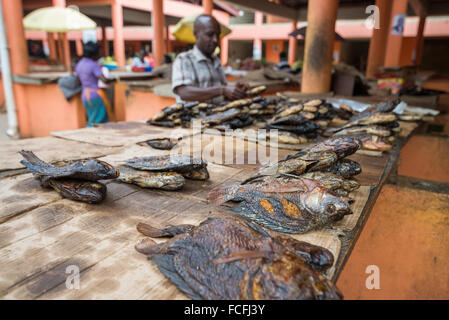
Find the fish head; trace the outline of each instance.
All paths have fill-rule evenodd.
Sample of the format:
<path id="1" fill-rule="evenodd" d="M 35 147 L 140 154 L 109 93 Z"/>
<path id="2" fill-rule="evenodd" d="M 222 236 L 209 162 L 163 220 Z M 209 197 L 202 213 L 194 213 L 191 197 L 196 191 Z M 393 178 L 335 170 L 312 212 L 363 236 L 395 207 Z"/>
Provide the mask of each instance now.
<path id="1" fill-rule="evenodd" d="M 117 178 L 119 175 L 119 171 L 118 169 L 103 161 L 101 161 L 93 159 L 90 159 L 85 162 L 84 162 L 83 166 L 87 171 L 96 173 L 101 177 L 107 179 Z"/>
<path id="2" fill-rule="evenodd" d="M 338 196 L 331 193 L 324 188 L 318 187 L 303 195 L 303 203 L 306 209 L 311 212 L 317 214 L 321 214 L 332 220 L 336 221 L 341 220 L 344 216 L 352 213 L 349 202 L 345 199 L 343 199 Z"/>

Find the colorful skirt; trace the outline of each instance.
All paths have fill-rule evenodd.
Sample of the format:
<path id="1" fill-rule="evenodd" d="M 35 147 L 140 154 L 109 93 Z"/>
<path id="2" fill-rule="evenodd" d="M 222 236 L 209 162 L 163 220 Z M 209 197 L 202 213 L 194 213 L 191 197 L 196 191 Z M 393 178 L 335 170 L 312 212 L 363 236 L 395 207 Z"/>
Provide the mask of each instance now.
<path id="1" fill-rule="evenodd" d="M 105 123 L 109 121 L 113 121 L 112 110 L 108 99 L 106 95 L 102 89 L 83 88 L 82 100 L 86 111 L 87 121 L 87 127 L 91 127 L 97 123 Z"/>

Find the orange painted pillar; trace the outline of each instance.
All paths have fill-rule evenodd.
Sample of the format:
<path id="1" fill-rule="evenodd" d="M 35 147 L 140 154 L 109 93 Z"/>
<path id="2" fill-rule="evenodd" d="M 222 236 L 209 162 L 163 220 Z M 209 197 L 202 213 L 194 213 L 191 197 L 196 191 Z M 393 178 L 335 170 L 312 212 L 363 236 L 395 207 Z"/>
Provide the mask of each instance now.
<path id="1" fill-rule="evenodd" d="M 57 53 L 55 40 L 54 35 L 53 33 L 49 32 L 48 34 L 47 32 L 47 37 L 49 52 L 50 53 L 49 55 L 50 59 L 55 60 L 57 60 Z"/>
<path id="2" fill-rule="evenodd" d="M 28 52 L 22 20 L 23 18 L 23 8 L 22 1 L 18 1 L 2 0 L 4 16 L 5 29 L 10 52 L 10 56 L 11 72 L 14 74 L 27 74 L 29 70 Z M 19 133 L 21 137 L 26 137 L 31 135 L 31 129 L 29 115 L 27 104 L 26 90 L 23 84 L 14 83 L 13 87 L 17 110 L 17 115 L 19 127 Z"/>
<path id="3" fill-rule="evenodd" d="M 154 34 L 153 41 L 153 54 L 155 62 L 155 67 L 162 65 L 163 60 L 163 56 L 165 52 L 164 47 L 164 31 L 165 21 L 163 11 L 163 0 L 153 0 L 153 9 L 152 14 L 153 22 L 152 20 Z"/>
<path id="4" fill-rule="evenodd" d="M 305 51 L 303 72 L 301 88 L 303 93 L 325 93 L 330 92 L 332 64 L 332 59 L 335 36 L 335 28 L 338 6 L 338 0 L 308 0 L 308 19 L 307 34 L 305 42 Z"/>
<path id="5" fill-rule="evenodd" d="M 124 67 L 126 62 L 125 53 L 125 46 L 123 30 L 123 9 L 121 4 L 114 2 L 112 4 L 112 21 L 114 32 L 114 54 L 116 62 L 118 67 Z"/>
<path id="6" fill-rule="evenodd" d="M 426 20 L 427 16 L 420 16 L 419 23 L 419 25 L 416 40 L 416 44 L 415 57 L 414 64 L 418 66 L 421 64 L 424 41 L 424 32 Z"/>
<path id="7" fill-rule="evenodd" d="M 61 33 L 56 33 L 56 41 L 58 53 L 58 61 L 60 64 L 64 64 L 64 50 L 62 41 L 61 37 Z"/>
<path id="8" fill-rule="evenodd" d="M 370 43 L 367 66 L 366 78 L 374 78 L 375 74 L 378 72 L 378 68 L 384 65 L 385 59 L 386 49 L 386 45 L 389 33 L 390 27 L 392 5 L 393 1 L 389 0 L 377 0 L 376 5 L 379 9 L 379 29 L 374 28 Z"/>
<path id="9" fill-rule="evenodd" d="M 168 24 L 166 27 L 166 51 L 167 53 L 172 52 L 173 52 L 173 49 L 172 44 L 170 38 L 170 32 Z"/>
<path id="10" fill-rule="evenodd" d="M 103 54 L 104 58 L 105 57 L 109 56 L 109 48 L 107 36 L 106 29 L 106 27 L 104 26 L 101 27 L 102 36 Z"/>
<path id="11" fill-rule="evenodd" d="M 221 39 L 220 52 L 221 63 L 223 66 L 227 65 L 228 61 L 229 49 L 229 39 L 227 36 Z"/>
<path id="12" fill-rule="evenodd" d="M 76 52 L 79 57 L 83 56 L 83 43 L 81 39 L 77 39 L 75 40 L 76 48 Z"/>
<path id="13" fill-rule="evenodd" d="M 63 51 L 63 61 L 66 68 L 70 71 L 71 67 L 71 63 L 70 50 L 69 42 L 67 38 L 67 33 L 60 33 L 60 38 L 62 43 Z"/>
<path id="14" fill-rule="evenodd" d="M 399 16 L 400 15 L 406 15 L 407 11 L 408 0 L 394 0 L 392 6 L 392 11 L 391 15 L 390 20 L 391 21 L 389 31 L 387 43 L 385 59 L 385 66 L 392 67 L 399 66 L 401 57 L 401 51 L 403 36 L 399 30 L 400 34 L 393 34 L 393 32 L 399 32 L 394 28 L 396 27 L 394 24 Z"/>
<path id="15" fill-rule="evenodd" d="M 213 7 L 213 0 L 203 0 L 203 4 L 204 14 L 212 15 Z"/>
<path id="16" fill-rule="evenodd" d="M 258 59 L 262 58 L 262 40 L 259 38 L 255 38 L 253 44 L 253 58 Z M 262 25 L 263 23 L 263 13 L 259 11 L 256 11 L 255 14 L 255 25 Z"/>
<path id="17" fill-rule="evenodd" d="M 62 42 L 62 49 L 60 57 L 60 62 L 65 65 L 68 70 L 70 70 L 71 65 L 70 48 L 69 41 L 68 41 L 66 33 L 60 33 L 58 38 L 60 39 L 58 41 Z M 66 1 L 64 0 L 53 0 L 52 2 L 53 6 L 58 7 L 66 7 Z"/>
<path id="18" fill-rule="evenodd" d="M 296 37 L 294 37 L 290 36 L 289 38 L 288 57 L 288 62 L 290 66 L 296 61 L 297 47 L 297 41 Z M 297 22 L 295 21 L 293 22 L 292 23 L 292 31 L 296 30 L 297 28 Z"/>

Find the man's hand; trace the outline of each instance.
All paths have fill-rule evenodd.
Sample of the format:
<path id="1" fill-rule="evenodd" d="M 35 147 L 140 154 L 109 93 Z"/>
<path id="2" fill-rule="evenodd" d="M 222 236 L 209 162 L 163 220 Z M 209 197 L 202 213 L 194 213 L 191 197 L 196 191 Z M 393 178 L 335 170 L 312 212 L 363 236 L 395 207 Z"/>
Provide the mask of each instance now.
<path id="1" fill-rule="evenodd" d="M 238 82 L 236 85 L 236 87 L 245 92 L 249 90 L 250 88 L 249 84 L 245 83 Z"/>
<path id="2" fill-rule="evenodd" d="M 237 86 L 239 85 L 235 86 L 227 86 L 223 88 L 223 93 L 226 98 L 230 100 L 235 100 L 242 99 L 246 97 L 246 90 L 242 90 L 242 89 Z"/>

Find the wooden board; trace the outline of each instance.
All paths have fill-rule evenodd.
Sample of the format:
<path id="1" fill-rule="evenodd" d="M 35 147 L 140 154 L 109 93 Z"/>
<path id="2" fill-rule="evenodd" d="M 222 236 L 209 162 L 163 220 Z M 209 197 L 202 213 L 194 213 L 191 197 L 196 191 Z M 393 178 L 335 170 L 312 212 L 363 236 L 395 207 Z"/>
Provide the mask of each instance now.
<path id="1" fill-rule="evenodd" d="M 193 135 L 193 131 L 190 129 L 178 128 L 168 128 L 152 126 L 136 121 L 134 122 L 124 122 L 112 123 L 107 126 L 95 127 L 74 130 L 51 132 L 53 136 L 69 140 L 79 141 L 101 146 L 118 147 L 133 144 L 156 138 L 172 138 L 176 139 L 182 137 Z"/>
<path id="2" fill-rule="evenodd" d="M 192 136 L 185 138 L 175 150 L 185 154 L 194 154 L 194 151 L 207 155 L 203 150 L 209 145 L 209 160 L 208 168 L 211 178 L 207 181 L 187 181 L 182 191 L 173 192 L 143 189 L 136 186 L 114 181 L 107 182 L 108 191 L 106 200 L 102 204 L 92 205 L 63 199 L 53 190 L 42 189 L 37 181 L 29 173 L 1 179 L 0 194 L 0 298 L 7 299 L 186 299 L 184 295 L 160 273 L 154 265 L 134 250 L 134 244 L 143 237 L 134 229 L 138 222 L 149 222 L 157 227 L 176 224 L 197 224 L 212 216 L 233 216 L 226 206 L 215 208 L 206 202 L 208 191 L 225 182 L 241 181 L 249 177 L 260 164 L 260 159 L 256 158 L 256 164 L 249 163 L 247 156 L 242 163 L 236 163 L 237 155 L 232 153 L 232 164 L 222 163 L 215 157 L 215 150 L 227 151 L 238 146 L 246 153 L 256 151 L 260 146 L 250 141 L 238 141 L 232 136 L 232 144 L 224 144 L 210 135 L 204 135 L 198 145 L 193 146 Z M 376 199 L 382 185 L 398 157 L 398 149 L 376 158 L 357 154 L 349 157 L 362 165 L 363 173 L 356 178 L 363 186 L 351 195 L 355 200 L 352 206 L 353 214 L 326 228 L 292 237 L 325 247 L 334 254 L 335 263 L 325 276 L 335 281 L 350 253 Z M 135 156 L 144 156 L 170 153 L 145 146 L 126 142 L 123 147 L 101 158 L 115 165 Z M 66 282 L 70 265 L 78 267 L 80 272 L 80 289 L 67 289 Z M 107 131 L 120 140 L 126 139 L 116 132 L 128 130 L 126 125 L 120 129 L 103 128 L 95 133 L 108 142 Z M 278 149 L 278 158 L 284 157 L 297 151 Z M 139 135 L 138 142 L 149 140 Z M 181 146 L 189 146 L 185 151 Z"/>
<path id="3" fill-rule="evenodd" d="M 52 137 L 46 137 L 42 138 L 37 138 L 8 141 L 0 141 L 0 149 L 2 153 L 2 159 L 0 162 L 0 171 L 23 168 L 25 167 L 19 162 L 24 159 L 18 152 L 22 150 L 27 150 L 35 152 L 37 156 L 43 160 L 49 162 L 65 160 L 76 160 L 90 157 L 95 158 L 114 153 L 119 151 L 121 148 L 102 146 L 96 146 L 91 144 L 65 140 L 63 139 Z"/>

